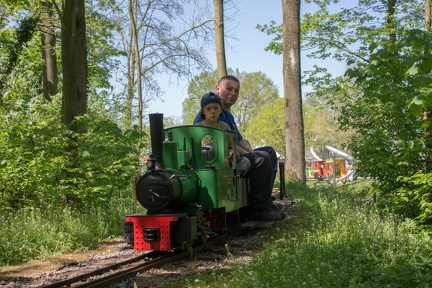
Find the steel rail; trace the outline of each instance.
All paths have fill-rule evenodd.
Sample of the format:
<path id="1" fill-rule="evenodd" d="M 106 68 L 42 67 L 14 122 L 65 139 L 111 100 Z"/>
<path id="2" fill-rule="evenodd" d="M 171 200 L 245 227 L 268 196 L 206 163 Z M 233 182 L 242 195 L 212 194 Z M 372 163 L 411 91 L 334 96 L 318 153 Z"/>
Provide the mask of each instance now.
<path id="1" fill-rule="evenodd" d="M 159 257 L 148 262 L 139 264 L 135 266 L 106 276 L 74 287 L 76 288 L 80 287 L 99 288 L 105 288 L 109 285 L 113 285 L 136 275 L 141 272 L 154 268 L 159 267 L 165 264 L 179 260 L 183 258 L 190 257 L 192 256 L 192 253 L 198 252 L 208 248 L 209 246 L 221 241 L 222 237 L 226 237 L 224 234 L 212 238 L 205 243 L 192 248 L 192 251 L 179 251 L 174 254 L 167 254 Z"/>
<path id="2" fill-rule="evenodd" d="M 110 265 L 85 273 L 66 279 L 52 283 L 41 287 L 46 288 L 77 287 L 84 287 L 103 288 L 109 285 L 115 284 L 134 276 L 141 272 L 148 270 L 152 268 L 159 267 L 165 264 L 176 261 L 183 258 L 190 257 L 192 253 L 199 252 L 220 241 L 226 235 L 219 235 L 221 236 L 214 237 L 210 239 L 205 243 L 192 248 L 192 251 L 178 251 L 169 253 L 150 260 L 147 262 L 138 264 L 126 269 L 121 269 L 122 266 L 129 265 L 147 258 L 155 257 L 154 254 L 161 254 L 156 252 L 147 253 L 115 264 Z M 120 270 L 108 275 L 78 284 L 77 283 L 95 276 L 96 276 L 106 273 L 113 270 Z"/>
<path id="3" fill-rule="evenodd" d="M 113 264 L 102 267 L 89 272 L 84 273 L 73 277 L 62 280 L 43 286 L 41 287 L 44 288 L 57 288 L 70 285 L 72 284 L 88 278 L 102 274 L 112 270 L 116 270 L 123 266 L 134 263 L 143 259 L 150 257 L 152 257 L 153 252 L 151 252 L 126 260 Z"/>

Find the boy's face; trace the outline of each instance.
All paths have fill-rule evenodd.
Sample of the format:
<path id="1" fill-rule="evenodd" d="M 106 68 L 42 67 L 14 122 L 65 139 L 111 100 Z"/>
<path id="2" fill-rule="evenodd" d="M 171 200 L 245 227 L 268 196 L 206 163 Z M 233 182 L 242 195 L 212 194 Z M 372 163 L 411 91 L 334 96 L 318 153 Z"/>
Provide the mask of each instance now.
<path id="1" fill-rule="evenodd" d="M 204 115 L 206 120 L 215 121 L 219 118 L 220 114 L 221 114 L 222 108 L 218 103 L 209 103 L 203 107 L 202 112 Z"/>

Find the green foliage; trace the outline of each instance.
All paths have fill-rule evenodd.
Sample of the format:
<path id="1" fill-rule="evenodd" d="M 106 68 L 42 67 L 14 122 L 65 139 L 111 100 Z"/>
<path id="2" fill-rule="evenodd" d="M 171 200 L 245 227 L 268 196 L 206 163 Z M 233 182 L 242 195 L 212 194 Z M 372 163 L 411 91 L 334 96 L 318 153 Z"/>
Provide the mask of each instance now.
<path id="1" fill-rule="evenodd" d="M 118 121 L 122 112 L 109 101 L 113 100 L 101 88 L 108 88 L 108 71 L 113 71 L 116 62 L 110 62 L 113 55 L 117 56 L 119 52 L 111 46 L 113 25 L 109 25 L 104 17 L 90 8 L 89 12 L 89 22 L 93 29 L 88 30 L 89 34 L 94 34 L 89 42 L 89 59 L 95 66 L 90 65 L 89 72 L 90 80 L 89 113 L 76 121 L 85 121 L 89 128 L 89 133 L 85 135 L 72 135 L 68 129 L 62 125 L 61 97 L 54 97 L 52 102 L 45 101 L 40 97 L 41 85 L 42 59 L 40 53 L 40 39 L 34 35 L 21 48 L 15 65 L 7 76 L 0 104 L 0 144 L 3 148 L 0 152 L 0 166 L 2 170 L 0 186 L 1 195 L 0 204 L 7 209 L 16 209 L 29 206 L 44 207 L 51 205 L 67 205 L 65 201 L 74 200 L 70 204 L 79 205 L 84 201 L 100 202 L 107 201 L 116 191 L 130 186 L 138 169 L 139 150 L 144 134 L 135 127 L 122 132 L 114 121 Z M 14 35 L 12 27 L 14 14 L 8 15 L 6 26 L 0 30 L 1 35 Z M 70 139 L 75 137 L 80 149 L 75 155 L 66 152 Z M 10 41 L 6 47 L 13 48 L 16 41 L 14 37 L 9 37 Z M 9 50 L 2 47 L 0 53 L 7 56 Z M 16 17 L 26 13 L 17 8 Z M 111 29 L 96 29 L 102 25 Z"/>
<path id="2" fill-rule="evenodd" d="M 0 40 L 2 44 L 0 47 L 0 97 L 4 102 L 1 104 L 5 105 L 13 103 L 21 98 L 25 98 L 25 101 L 29 101 L 30 95 L 38 93 L 40 87 L 41 79 L 38 73 L 41 69 L 42 59 L 40 55 L 40 48 L 36 44 L 40 40 L 35 31 L 36 27 L 35 22 L 38 18 L 31 18 L 21 15 L 26 13 L 17 13 L 12 15 L 8 15 L 6 24 L 17 20 L 15 18 L 27 20 L 22 20 L 22 27 L 16 28 L 6 25 L 0 29 Z"/>
<path id="3" fill-rule="evenodd" d="M 105 202 L 117 191 L 129 187 L 138 171 L 138 162 L 140 151 L 146 143 L 144 139 L 145 134 L 135 127 L 122 131 L 116 123 L 120 121 L 124 112 L 119 95 L 112 96 L 108 91 L 110 85 L 108 81 L 118 64 L 115 58 L 121 54 L 114 42 L 113 32 L 116 28 L 116 22 L 100 13 L 101 9 L 97 4 L 110 4 L 106 2 L 89 2 L 87 7 L 89 79 L 89 109 L 88 114 L 75 121 L 84 123 L 90 128 L 86 135 L 73 135 L 62 123 L 61 96 L 54 96 L 52 102 L 44 101 L 40 95 L 42 88 L 41 74 L 43 62 L 40 52 L 40 36 L 34 32 L 36 17 L 28 21 L 28 10 L 32 9 L 35 15 L 39 14 L 40 2 L 14 1 L 1 7 L 4 12 L 0 25 L 1 42 L 6 45 L 0 45 L 0 63 L 1 71 L 5 76 L 0 99 L 0 146 L 0 166 L 2 170 L 0 177 L 0 205 L 11 210 L 32 206 L 42 208 L 51 205 L 63 205 L 79 205 L 83 202 Z M 71 138 L 79 148 L 76 154 L 66 152 L 71 145 Z M 9 67 L 7 73 L 2 72 Z M 59 76 L 61 88 L 61 74 Z"/>
<path id="4" fill-rule="evenodd" d="M 286 220 L 281 222 L 272 232 L 263 234 L 260 239 L 263 249 L 249 261 L 238 263 L 227 276 L 216 273 L 204 279 L 200 275 L 194 276 L 195 281 L 188 281 L 188 287 L 288 287 L 327 287 L 429 287 L 432 280 L 432 262 L 430 258 L 431 239 L 428 233 L 420 232 L 414 221 L 402 219 L 395 214 L 379 210 L 368 202 L 360 201 L 358 197 L 363 191 L 344 189 L 333 190 L 329 185 L 311 188 L 296 189 L 289 195 L 297 200 Z"/>
<path id="5" fill-rule="evenodd" d="M 335 8 L 339 1 L 319 0 L 307 1 L 308 5 L 314 4 L 318 7 L 314 13 L 305 13 L 301 22 L 301 43 L 303 51 L 308 51 L 307 57 L 314 59 L 333 59 L 344 65 L 349 65 L 351 61 L 366 62 L 366 58 L 369 53 L 369 45 L 395 33 L 406 31 L 407 27 L 416 28 L 423 27 L 424 13 L 423 1 L 418 0 L 412 1 L 397 1 L 395 14 L 391 18 L 391 25 L 387 21 L 387 6 L 386 1 L 379 2 L 372 0 L 361 0 L 352 8 Z M 273 21 L 269 24 L 256 26 L 259 30 L 269 35 L 276 35 L 266 49 L 278 55 L 282 53 L 282 27 Z M 319 83 L 315 83 L 314 87 L 320 87 Z M 329 11 L 337 11 L 333 13 Z"/>
<path id="6" fill-rule="evenodd" d="M 94 4 L 92 1 L 87 4 L 89 5 L 86 10 L 86 27 L 88 58 L 87 56 L 89 83 L 90 92 L 97 95 L 96 90 L 100 92 L 100 89 L 112 89 L 112 84 L 111 82 L 113 75 L 123 73 L 125 72 L 121 70 L 122 65 L 118 57 L 126 55 L 125 53 L 121 48 L 116 38 L 115 33 L 119 28 L 119 24 L 115 20 L 105 15 L 107 9 L 112 10 L 116 8 L 105 1 L 98 1 Z"/>
<path id="7" fill-rule="evenodd" d="M 139 150 L 143 147 L 137 145 L 145 135 L 136 128 L 123 132 L 101 111 L 101 107 L 95 105 L 91 107 L 89 113 L 80 121 L 86 121 L 89 133 L 77 136 L 79 147 L 77 165 L 70 167 L 70 155 L 65 149 L 69 142 L 68 129 L 61 124 L 60 115 L 61 104 L 60 99 L 56 98 L 50 103 L 37 96 L 26 105 L 28 111 L 17 105 L 15 110 L 2 113 L 0 140 L 3 148 L 0 152 L 1 160 L 0 165 L 3 172 L 0 176 L 2 196 L 0 200 L 2 206 L 14 209 L 29 206 L 44 207 L 48 205 L 57 205 L 71 199 L 79 205 L 84 201 L 94 203 L 108 201 L 116 191 L 129 187 L 138 171 Z"/>
<path id="8" fill-rule="evenodd" d="M 45 258 L 57 253 L 82 249 L 88 249 L 109 237 L 121 235 L 124 215 L 133 212 L 132 193 L 133 179 L 138 172 L 139 144 L 144 134 L 136 128 L 123 133 L 110 118 L 100 102 L 94 101 L 90 106 L 89 113 L 79 121 L 86 121 L 89 128 L 88 134 L 79 136 L 79 165 L 69 171 L 70 155 L 64 151 L 69 142 L 68 129 L 62 125 L 60 117 L 61 101 L 60 97 L 54 97 L 50 103 L 40 95 L 29 100 L 9 97 L 2 101 L 0 117 L 0 168 L 2 172 L 0 176 L 0 224 L 0 249 L 3 253 L 0 257 L 0 265 L 18 264 L 35 258 Z"/>
<path id="9" fill-rule="evenodd" d="M 286 150 L 284 120 L 284 98 L 277 98 L 262 107 L 261 111 L 257 114 L 253 114 L 250 119 L 250 122 L 243 136 L 250 141 L 253 147 L 267 145 L 271 146 L 281 155 L 286 155 Z"/>
<path id="10" fill-rule="evenodd" d="M 39 17 L 24 17 L 21 21 L 15 32 L 15 39 L 16 39 L 12 45 L 6 45 L 6 51 L 1 51 L 6 54 L 6 60 L 2 63 L 0 71 L 0 97 L 4 93 L 2 90 L 6 83 L 7 76 L 11 73 L 14 67 L 17 63 L 22 50 L 32 38 L 34 33 L 36 29 L 36 25 Z"/>
<path id="11" fill-rule="evenodd" d="M 416 216 L 418 220 L 422 222 L 430 225 L 432 221 L 432 173 L 417 172 L 417 173 L 410 177 L 400 177 L 400 181 L 405 184 L 400 188 L 399 188 L 396 195 L 391 199 L 396 206 L 396 210 L 398 208 L 406 212 L 408 206 L 411 210 L 413 215 Z"/>
<path id="12" fill-rule="evenodd" d="M 339 130 L 339 123 L 337 118 L 338 112 L 335 108 L 335 106 L 341 106 L 340 104 L 335 102 L 336 97 L 333 96 L 339 92 L 334 89 L 330 94 L 330 91 L 324 91 L 323 90 L 308 94 L 306 99 L 303 103 L 304 134 L 305 136 L 305 146 L 317 149 L 326 145 L 329 145 L 338 149 L 342 149 L 346 144 L 348 136 L 353 134 L 351 127 L 346 127 L 345 131 Z M 332 99 L 328 101 L 316 101 L 318 96 L 322 100 L 325 98 L 319 94 Z M 346 87 L 344 93 L 351 91 L 351 87 Z M 352 95 L 350 92 L 348 95 Z"/>
<path id="13" fill-rule="evenodd" d="M 268 46 L 265 49 L 265 51 L 271 51 L 277 55 L 281 55 L 283 52 L 282 39 L 283 41 L 282 32 L 282 25 L 277 25 L 277 23 L 273 20 L 267 25 L 268 24 L 261 25 L 257 25 L 256 28 L 262 32 L 266 33 L 268 35 L 275 35 L 275 36 Z"/>
<path id="14" fill-rule="evenodd" d="M 58 114 L 59 107 L 55 103 L 47 103 L 39 98 L 35 98 L 26 105 L 5 105 L 9 111 L 2 110 L 2 115 L 0 141 L 2 148 L 0 154 L 2 171 L 0 184 L 2 195 L 0 202 L 3 207 L 17 208 L 23 206 L 50 202 L 55 197 L 52 192 L 62 174 L 61 170 L 64 166 L 65 158 L 62 151 L 65 142 L 60 119 L 50 116 Z"/>
<path id="15" fill-rule="evenodd" d="M 89 202 L 96 201 L 108 201 L 117 190 L 130 186 L 135 176 L 139 173 L 138 168 L 139 151 L 135 146 L 137 142 L 143 135 L 141 131 L 136 127 L 124 133 L 113 122 L 104 120 L 90 122 L 88 133 L 79 135 L 79 153 L 78 157 L 79 165 L 74 169 L 67 171 L 78 176 L 73 179 L 68 178 L 65 182 L 59 182 L 64 185 L 64 193 L 79 203 L 82 201 Z M 72 180 L 74 184 L 72 187 L 67 183 Z"/>
<path id="16" fill-rule="evenodd" d="M 393 195 L 394 204 L 400 207 L 404 202 L 407 215 L 421 219 L 430 218 L 425 215 L 428 206 L 424 203 L 417 208 L 419 197 L 423 192 L 415 190 L 423 188 L 415 186 L 416 180 L 408 181 L 406 177 L 410 177 L 418 171 L 428 169 L 425 160 L 430 151 L 425 149 L 430 141 L 430 135 L 426 131 L 430 131 L 430 121 L 424 120 L 422 111 L 430 105 L 432 98 L 430 91 L 432 59 L 430 55 L 424 52 L 430 50 L 432 38 L 432 33 L 418 30 L 410 30 L 402 36 L 398 43 L 384 42 L 379 45 L 371 45 L 371 54 L 368 62 L 349 70 L 346 74 L 353 79 L 362 92 L 355 100 L 342 107 L 340 120 L 342 129 L 349 126 L 356 128 L 357 136 L 350 139 L 350 146 L 354 152 L 354 156 L 360 161 L 359 166 L 363 172 L 379 181 L 378 186 L 382 193 Z M 416 197 L 407 197 L 407 190 L 411 192 Z M 423 201 L 432 201 L 426 197 Z"/>
<path id="17" fill-rule="evenodd" d="M 252 116 L 260 113 L 265 105 L 278 99 L 278 89 L 274 82 L 261 72 L 245 73 L 247 72 L 239 73 L 233 74 L 239 79 L 241 84 L 239 97 L 236 104 L 230 109 L 237 119 L 238 128 L 243 133 L 247 130 Z M 267 127 L 273 125 L 273 123 L 262 122 L 263 125 Z M 281 117 L 284 114 L 280 114 Z"/>

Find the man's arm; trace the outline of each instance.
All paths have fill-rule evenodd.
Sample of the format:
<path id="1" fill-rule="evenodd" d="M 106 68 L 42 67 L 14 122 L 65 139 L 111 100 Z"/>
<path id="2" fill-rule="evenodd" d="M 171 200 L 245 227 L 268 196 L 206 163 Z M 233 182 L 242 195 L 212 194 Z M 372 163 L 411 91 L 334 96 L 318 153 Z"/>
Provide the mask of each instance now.
<path id="1" fill-rule="evenodd" d="M 242 138 L 239 142 L 239 145 L 237 147 L 237 151 L 242 155 L 253 151 L 250 144 L 247 140 L 243 139 Z"/>

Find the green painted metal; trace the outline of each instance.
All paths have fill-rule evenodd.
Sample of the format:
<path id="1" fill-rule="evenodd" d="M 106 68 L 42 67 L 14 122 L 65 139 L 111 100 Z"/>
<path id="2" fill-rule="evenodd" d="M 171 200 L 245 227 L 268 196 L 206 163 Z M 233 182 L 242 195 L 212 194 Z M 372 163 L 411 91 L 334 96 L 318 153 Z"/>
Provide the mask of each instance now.
<path id="1" fill-rule="evenodd" d="M 172 141 L 171 142 L 167 141 L 163 143 L 163 151 L 164 163 L 165 167 L 176 168 L 178 168 L 177 147 L 177 143 Z"/>
<path id="2" fill-rule="evenodd" d="M 168 134 L 172 135 L 172 139 L 170 142 L 177 142 L 178 162 L 179 167 L 186 165 L 194 169 L 205 169 L 209 166 L 213 167 L 216 169 L 229 169 L 228 156 L 228 139 L 230 136 L 235 144 L 235 132 L 229 131 L 224 131 L 213 128 L 201 126 L 179 126 L 175 127 L 164 129 L 165 138 Z M 202 148 L 201 141 L 205 137 L 214 139 L 216 156 L 215 161 L 206 161 L 202 156 Z M 165 166 L 170 167 L 166 164 L 164 159 Z M 167 144 L 164 141 L 164 146 Z"/>
<path id="3" fill-rule="evenodd" d="M 200 190 L 198 195 L 199 201 L 205 209 L 214 209 L 222 207 L 226 210 L 223 212 L 230 212 L 239 209 L 239 205 L 241 202 L 239 199 L 239 193 L 237 190 L 236 180 L 238 176 L 233 175 L 231 171 L 221 170 L 206 170 L 202 169 L 197 172 L 201 181 Z"/>

